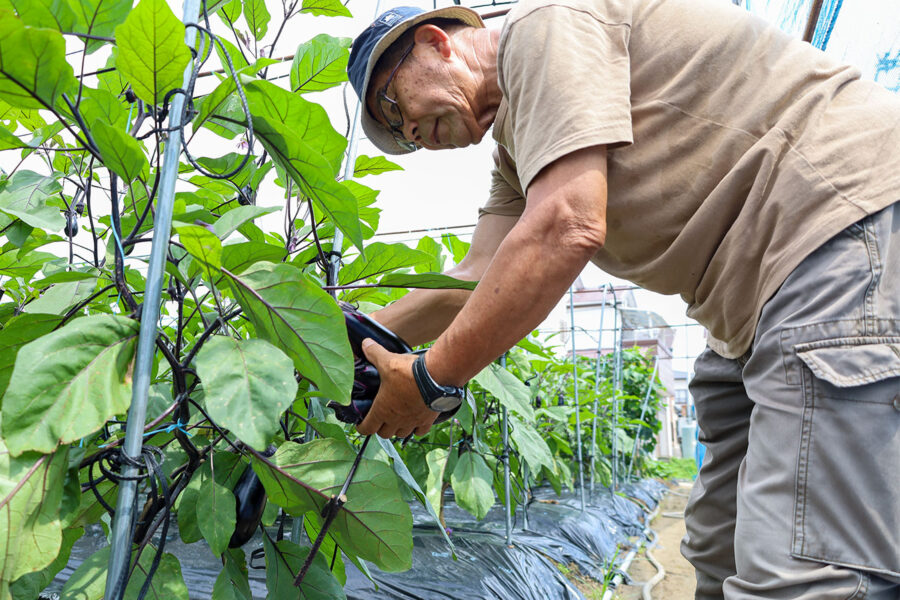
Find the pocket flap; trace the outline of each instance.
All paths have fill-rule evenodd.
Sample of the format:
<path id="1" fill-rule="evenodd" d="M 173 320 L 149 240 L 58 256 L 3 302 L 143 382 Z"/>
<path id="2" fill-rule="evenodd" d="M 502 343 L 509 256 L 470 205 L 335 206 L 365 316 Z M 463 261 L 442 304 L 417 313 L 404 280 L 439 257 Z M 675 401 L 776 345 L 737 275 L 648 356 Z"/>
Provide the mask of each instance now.
<path id="1" fill-rule="evenodd" d="M 814 374 L 818 378 L 826 381 L 837 387 L 852 387 L 876 382 L 892 377 L 900 377 L 900 338 L 890 337 L 856 337 L 826 340 L 797 345 L 795 349 L 798 356 Z"/>

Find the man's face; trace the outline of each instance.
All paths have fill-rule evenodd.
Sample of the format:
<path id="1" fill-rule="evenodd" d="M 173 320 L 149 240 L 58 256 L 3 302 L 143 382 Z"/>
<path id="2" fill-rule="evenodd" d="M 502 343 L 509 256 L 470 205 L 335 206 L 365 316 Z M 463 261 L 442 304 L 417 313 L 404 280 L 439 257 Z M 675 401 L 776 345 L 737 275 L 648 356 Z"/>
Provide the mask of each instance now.
<path id="1" fill-rule="evenodd" d="M 405 139 L 427 149 L 437 149 L 463 147 L 480 141 L 486 131 L 478 125 L 470 98 L 474 97 L 474 83 L 468 70 L 449 47 L 441 45 L 441 33 L 447 39 L 444 31 L 427 24 L 419 29 L 434 28 L 438 33 L 430 31 L 420 35 L 418 30 L 412 51 L 399 66 L 389 65 L 374 74 L 370 82 L 367 106 L 372 116 L 387 129 L 391 129 L 378 101 L 376 92 L 383 90 L 386 97 L 395 102 L 403 123 L 397 132 Z"/>

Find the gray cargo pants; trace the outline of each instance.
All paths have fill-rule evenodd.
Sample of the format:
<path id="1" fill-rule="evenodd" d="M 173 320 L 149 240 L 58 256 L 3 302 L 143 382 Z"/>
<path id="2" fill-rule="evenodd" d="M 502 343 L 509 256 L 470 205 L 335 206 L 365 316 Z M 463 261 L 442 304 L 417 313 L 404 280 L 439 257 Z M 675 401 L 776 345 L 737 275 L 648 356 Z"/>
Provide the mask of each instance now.
<path id="1" fill-rule="evenodd" d="M 706 455 L 685 512 L 687 531 L 681 551 L 697 570 L 697 599 L 890 600 L 900 599 L 900 202 L 847 228 L 804 260 L 763 309 L 751 353 L 739 360 L 725 359 L 708 350 L 697 359 L 691 387 Z"/>

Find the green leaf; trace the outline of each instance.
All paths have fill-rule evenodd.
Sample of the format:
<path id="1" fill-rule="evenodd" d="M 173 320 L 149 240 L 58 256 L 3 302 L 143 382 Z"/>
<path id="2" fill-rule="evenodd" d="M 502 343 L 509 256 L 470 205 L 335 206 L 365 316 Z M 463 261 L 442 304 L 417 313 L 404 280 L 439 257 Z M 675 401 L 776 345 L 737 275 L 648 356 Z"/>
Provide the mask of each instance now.
<path id="1" fill-rule="evenodd" d="M 84 535 L 83 527 L 64 529 L 62 533 L 63 538 L 60 552 L 51 564 L 40 571 L 30 573 L 21 577 L 10 585 L 10 591 L 14 599 L 22 598 L 27 599 L 39 598 L 42 592 L 49 586 L 53 579 L 67 564 L 73 544 Z M 3 586 L 0 582 L 0 595 L 2 595 Z"/>
<path id="2" fill-rule="evenodd" d="M 3 150 L 19 148 L 32 148 L 36 146 L 27 142 L 4 128 L 0 127 L 0 150 Z"/>
<path id="3" fill-rule="evenodd" d="M 213 226 L 216 234 L 219 238 L 223 240 L 245 223 L 253 220 L 264 215 L 279 211 L 281 207 L 244 206 L 240 206 L 225 213 Z"/>
<path id="4" fill-rule="evenodd" d="M 91 133 L 103 160 L 105 166 L 117 174 L 127 183 L 139 177 L 144 172 L 149 170 L 149 162 L 144 154 L 141 144 L 123 130 L 109 125 L 102 120 L 95 120 L 91 127 Z"/>
<path id="5" fill-rule="evenodd" d="M 60 283 L 82 281 L 91 279 L 96 280 L 98 271 L 92 268 L 88 271 L 61 271 L 38 281 L 31 282 L 31 286 L 35 289 L 44 289 L 53 285 Z"/>
<path id="6" fill-rule="evenodd" d="M 62 540 L 62 528 L 58 514 L 68 462 L 66 447 L 51 455 L 28 452 L 13 458 L 4 440 L 0 437 L 0 531 L 4 532 L 0 540 L 0 593 L 7 584 L 28 573 L 40 570 L 52 563 L 60 551 Z"/>
<path id="7" fill-rule="evenodd" d="M 204 227 L 196 225 L 176 226 L 176 230 L 179 235 L 179 239 L 189 254 L 203 264 L 211 268 L 218 269 L 222 267 L 222 247 L 221 242 L 215 234 Z"/>
<path id="8" fill-rule="evenodd" d="M 513 415 L 511 419 L 512 429 L 510 436 L 520 455 L 526 461 L 534 473 L 540 472 L 541 465 L 553 471 L 555 462 L 546 442 L 534 427 Z"/>
<path id="9" fill-rule="evenodd" d="M 456 235 L 448 233 L 442 234 L 442 243 L 451 253 L 452 258 L 455 263 L 460 263 L 467 253 L 471 244 L 460 240 Z"/>
<path id="10" fill-rule="evenodd" d="M 139 98 L 154 106 L 162 104 L 165 94 L 172 89 L 181 86 L 185 69 L 190 61 L 190 52 L 184 41 L 185 29 L 181 21 L 177 18 L 164 0 L 141 0 L 115 32 L 118 47 L 117 68 L 128 81 Z"/>
<path id="11" fill-rule="evenodd" d="M 126 377 L 136 343 L 139 326 L 138 321 L 116 316 L 101 315 L 80 318 L 55 331 L 27 344 L 20 349 L 2 407 L 2 429 L 10 452 L 16 456 L 27 450 L 51 452 L 61 443 L 70 443 L 96 431 L 111 417 L 125 412 L 131 400 L 130 378 Z"/>
<path id="12" fill-rule="evenodd" d="M 339 280 L 342 285 L 350 283 L 403 268 L 412 267 L 423 262 L 429 261 L 431 258 L 428 254 L 409 248 L 402 243 L 388 244 L 376 242 L 366 246 L 366 255 L 358 257 L 339 272 Z"/>
<path id="13" fill-rule="evenodd" d="M 25 314 L 10 320 L 0 332 L 0 398 L 6 390 L 13 368 L 16 356 L 22 346 L 52 331 L 61 322 L 61 317 L 56 315 L 36 314 Z"/>
<path id="14" fill-rule="evenodd" d="M 248 572 L 244 552 L 239 548 L 225 550 L 224 557 L 224 567 L 216 579 L 212 592 L 212 600 L 253 600 L 249 584 Z"/>
<path id="15" fill-rule="evenodd" d="M 85 123 L 93 123 L 99 120 L 114 128 L 125 132 L 129 126 L 128 117 L 129 112 L 125 103 L 107 90 L 101 89 L 84 88 L 83 95 L 79 110 Z M 92 127 L 92 134 L 96 135 Z"/>
<path id="16" fill-rule="evenodd" d="M 515 375 L 493 362 L 472 379 L 498 399 L 501 404 L 511 410 L 516 412 L 525 417 L 529 421 L 533 420 L 533 410 L 529 390 Z"/>
<path id="17" fill-rule="evenodd" d="M 424 506 L 449 546 L 454 558 L 456 559 L 455 548 L 445 529 L 441 524 L 437 511 L 410 471 L 403 459 L 399 454 L 391 441 L 380 437 L 376 436 L 378 442 L 391 459 L 393 471 L 401 478 Z"/>
<path id="18" fill-rule="evenodd" d="M 96 290 L 97 278 L 86 280 L 67 282 L 54 285 L 41 296 L 25 306 L 23 312 L 28 313 L 41 313 L 59 315 L 64 314 L 67 309 L 87 298 Z"/>
<path id="19" fill-rule="evenodd" d="M 0 11 L 0 98 L 14 107 L 30 109 L 55 108 L 63 93 L 75 88 L 77 84 L 72 66 L 66 61 L 64 40 L 59 32 L 48 29 L 38 29 L 24 26 L 21 20 L 4 11 Z"/>
<path id="20" fill-rule="evenodd" d="M 341 311 L 332 298 L 294 266 L 286 264 L 258 263 L 248 269 L 239 277 L 229 271 L 225 271 L 235 296 L 259 336 L 279 348 L 290 356 L 298 372 L 312 382 L 327 397 L 341 403 L 348 403 L 353 376 L 353 360 Z"/>
<path id="21" fill-rule="evenodd" d="M 392 470 L 382 462 L 363 458 L 347 491 L 347 503 L 340 509 L 329 530 L 345 553 L 371 561 L 384 571 L 399 571 L 411 568 L 412 552 L 412 517 L 408 505 L 401 498 L 396 477 Z M 319 439 L 301 445 L 291 442 L 284 443 L 270 460 L 253 459 L 253 466 L 264 486 L 270 500 L 285 509 L 290 515 L 299 516 L 309 511 L 320 512 L 330 497 L 339 492 L 353 462 L 356 454 L 345 442 L 331 439 Z"/>
<path id="22" fill-rule="evenodd" d="M 238 340 L 223 336 L 215 336 L 207 341 L 196 356 L 196 371 L 202 382 L 207 410 L 216 423 L 232 431 L 243 442 L 260 451 L 265 450 L 271 440 L 280 429 L 279 420 L 281 415 L 293 402 L 298 388 L 291 359 L 279 349 L 262 339 Z"/>
<path id="23" fill-rule="evenodd" d="M 242 8 L 242 0 L 216 0 L 221 3 L 221 7 L 217 10 L 221 17 L 222 16 L 227 19 L 227 22 L 233 23 L 238 19 L 241 14 Z M 209 7 L 210 11 L 216 10 L 213 7 Z"/>
<path id="24" fill-rule="evenodd" d="M 256 40 L 261 40 L 265 35 L 267 31 L 267 26 L 271 18 L 265 4 L 265 0 L 244 0 L 244 17 L 248 25 Z"/>
<path id="25" fill-rule="evenodd" d="M 196 159 L 196 162 L 202 166 L 208 171 L 221 176 L 232 172 L 239 167 L 242 167 L 239 171 L 228 178 L 236 187 L 243 187 L 249 182 L 256 170 L 256 166 L 252 158 L 243 153 L 236 153 L 232 152 L 220 157 L 211 158 L 209 157 L 201 157 Z"/>
<path id="26" fill-rule="evenodd" d="M 68 0 L 75 15 L 75 22 L 73 31 L 103 37 L 112 37 L 116 27 L 125 20 L 132 8 L 133 0 Z M 91 53 L 106 43 L 98 40 L 87 40 L 87 51 Z"/>
<path id="27" fill-rule="evenodd" d="M 342 16 L 351 17 L 352 15 L 340 0 L 303 0 L 301 12 L 308 13 L 319 16 Z"/>
<path id="28" fill-rule="evenodd" d="M 201 483 L 196 509 L 197 522 L 201 533 L 206 540 L 212 552 L 217 556 L 227 550 L 229 541 L 235 529 L 236 517 L 236 501 L 234 493 L 229 489 L 217 483 L 210 477 Z"/>
<path id="29" fill-rule="evenodd" d="M 375 175 L 390 171 L 404 170 L 401 166 L 388 160 L 383 156 L 370 157 L 365 155 L 359 155 L 356 160 L 354 168 L 354 177 L 362 177 L 368 175 Z"/>
<path id="30" fill-rule="evenodd" d="M 311 548 L 303 547 L 286 540 L 277 541 L 274 546 L 268 536 L 264 536 L 263 541 L 265 550 L 267 598 L 275 600 L 345 600 L 346 596 L 342 587 L 330 570 L 324 555 L 320 552 L 315 556 L 299 590 L 293 583 L 295 576 L 301 569 L 309 554 Z"/>
<path id="31" fill-rule="evenodd" d="M 7 5 L 13 8 L 25 25 L 41 28 L 48 28 L 60 31 L 71 31 L 75 19 L 75 15 L 66 0 L 4 0 Z"/>
<path id="32" fill-rule="evenodd" d="M 444 476 L 450 453 L 446 448 L 437 448 L 430 451 L 426 454 L 426 461 L 428 468 L 428 474 L 426 482 L 426 495 L 433 506 L 440 512 L 442 504 Z"/>
<path id="33" fill-rule="evenodd" d="M 55 231 L 61 230 L 65 225 L 65 219 L 58 208 L 47 205 L 47 199 L 56 194 L 62 189 L 57 177 L 53 176 L 46 176 L 30 171 L 19 171 L 10 179 L 8 184 L 0 194 L 0 211 L 9 215 L 20 219 L 33 227 Z"/>
<path id="34" fill-rule="evenodd" d="M 493 473 L 484 460 L 479 454 L 469 451 L 461 454 L 451 477 L 451 482 L 457 504 L 480 520 L 484 518 L 493 505 L 495 500 L 494 492 L 492 487 Z"/>
<path id="35" fill-rule="evenodd" d="M 312 39 L 299 45 L 295 53 L 290 73 L 291 89 L 295 92 L 308 92 L 325 90 L 335 86 L 347 80 L 346 68 L 349 57 L 350 38 L 335 38 L 326 34 L 320 34 Z"/>
<path id="36" fill-rule="evenodd" d="M 224 53 L 218 42 L 214 46 L 223 68 L 227 68 L 228 63 L 226 57 L 230 58 L 232 66 L 235 72 L 239 72 L 249 66 L 249 64 L 239 48 L 227 40 L 219 37 L 218 41 L 224 46 Z M 234 20 L 230 22 L 234 22 L 240 14 L 241 10 L 241 0 L 230 0 L 222 9 L 219 14 L 226 14 L 226 9 L 231 6 L 236 7 L 237 12 Z"/>
<path id="37" fill-rule="evenodd" d="M 472 290 L 477 286 L 477 282 L 459 280 L 452 277 L 438 273 L 409 274 L 391 273 L 384 276 L 377 284 L 382 287 L 416 288 L 433 289 L 461 289 Z"/>
<path id="38" fill-rule="evenodd" d="M 43 252 L 31 252 L 19 257 L 18 252 L 8 250 L 0 252 L 0 275 L 6 275 L 12 277 L 30 278 L 38 271 L 49 261 L 57 258 L 55 255 Z"/>
<path id="39" fill-rule="evenodd" d="M 86 559 L 70 576 L 59 595 L 68 600 L 100 600 L 104 597 L 110 550 L 111 546 L 105 546 Z M 179 561 L 174 555 L 164 553 L 145 598 L 149 600 L 189 600 L 188 591 L 183 578 Z M 124 600 L 137 600 L 140 590 L 143 585 L 152 563 L 155 550 L 152 545 L 141 553 L 138 564 L 129 580 L 124 593 Z"/>
<path id="40" fill-rule="evenodd" d="M 416 249 L 428 253 L 431 257 L 431 262 L 428 264 L 415 266 L 415 271 L 419 274 L 431 272 L 439 273 L 443 270 L 444 262 L 443 251 L 441 245 L 429 237 L 422 237 L 416 245 Z"/>
<path id="41" fill-rule="evenodd" d="M 285 255 L 284 247 L 258 242 L 243 242 L 224 246 L 222 250 L 222 267 L 235 274 L 240 274 L 249 267 L 259 262 L 265 262 L 274 263 L 281 262 Z"/>

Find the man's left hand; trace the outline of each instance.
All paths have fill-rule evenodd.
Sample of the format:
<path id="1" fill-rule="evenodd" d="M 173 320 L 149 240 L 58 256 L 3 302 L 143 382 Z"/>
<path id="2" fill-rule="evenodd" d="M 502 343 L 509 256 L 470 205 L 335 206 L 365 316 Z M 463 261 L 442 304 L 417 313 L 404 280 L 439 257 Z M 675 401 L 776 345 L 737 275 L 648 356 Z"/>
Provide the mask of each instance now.
<path id="1" fill-rule="evenodd" d="M 381 437 L 386 439 L 395 436 L 406 437 L 414 432 L 418 435 L 426 435 L 439 413 L 428 408 L 425 404 L 412 373 L 412 365 L 417 356 L 410 354 L 393 354 L 369 338 L 362 342 L 362 349 L 366 357 L 377 369 L 381 380 L 379 391 L 365 419 L 357 427 L 359 432 L 366 435 L 376 433 Z"/>

